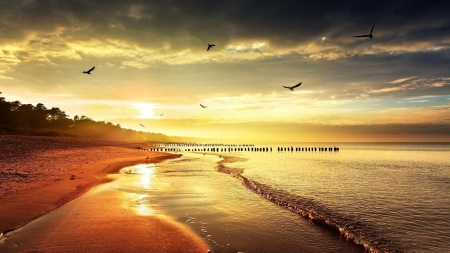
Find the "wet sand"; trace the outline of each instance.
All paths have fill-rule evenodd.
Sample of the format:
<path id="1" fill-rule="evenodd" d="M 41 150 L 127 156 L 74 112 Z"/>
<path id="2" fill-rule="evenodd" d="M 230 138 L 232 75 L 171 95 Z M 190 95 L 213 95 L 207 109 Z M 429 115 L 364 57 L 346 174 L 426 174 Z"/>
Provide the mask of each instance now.
<path id="1" fill-rule="evenodd" d="M 19 228 L 30 221 L 75 199 L 93 187 L 112 180 L 106 176 L 126 166 L 148 162 L 156 163 L 166 159 L 178 157 L 178 155 L 163 153 L 155 153 L 136 150 L 137 144 L 118 141 L 111 141 L 71 138 L 19 136 L 9 136 L 1 135 L 0 144 L 0 232 L 4 232 Z M 147 228 L 158 234 L 161 242 L 157 244 L 145 242 L 157 248 L 162 245 L 177 247 L 170 239 L 172 234 L 183 233 L 183 229 L 169 222 L 156 217 L 146 217 L 151 224 Z M 143 223 L 135 219 L 131 222 L 114 223 L 114 219 L 106 222 L 101 226 L 92 227 L 85 236 L 95 238 L 97 232 L 111 229 L 120 234 L 119 225 L 132 230 L 134 225 Z M 182 243 L 190 246 L 194 249 L 202 248 L 200 252 L 206 252 L 206 246 L 196 239 Z M 105 201 L 93 204 L 99 209 L 108 206 Z M 89 228 L 91 224 L 86 222 L 83 224 Z M 176 252 L 162 250 L 160 252 Z M 139 231 L 139 225 L 135 228 Z"/>
<path id="2" fill-rule="evenodd" d="M 128 193 L 112 190 L 109 184 L 104 184 L 76 199 L 17 230 L 6 234 L 2 243 L 0 240 L 0 252 L 50 252 L 54 253 L 79 252 L 174 252 L 208 252 L 208 246 L 197 235 L 187 228 L 161 215 L 144 216 L 136 214 L 136 209 L 124 204 L 128 199 Z"/>

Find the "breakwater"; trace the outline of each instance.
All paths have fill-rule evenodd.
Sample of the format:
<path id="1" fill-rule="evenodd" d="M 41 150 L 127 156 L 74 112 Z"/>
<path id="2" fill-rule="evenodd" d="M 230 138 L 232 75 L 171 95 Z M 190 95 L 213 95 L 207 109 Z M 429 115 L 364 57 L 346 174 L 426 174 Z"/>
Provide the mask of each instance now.
<path id="1" fill-rule="evenodd" d="M 213 143 L 209 144 L 201 143 L 169 143 L 165 144 L 157 144 L 152 147 L 148 149 L 148 151 L 159 152 L 271 152 L 275 151 L 280 152 L 338 152 L 340 147 L 295 147 L 291 146 L 283 147 L 280 146 L 276 147 L 259 147 L 252 144 L 221 144 Z"/>

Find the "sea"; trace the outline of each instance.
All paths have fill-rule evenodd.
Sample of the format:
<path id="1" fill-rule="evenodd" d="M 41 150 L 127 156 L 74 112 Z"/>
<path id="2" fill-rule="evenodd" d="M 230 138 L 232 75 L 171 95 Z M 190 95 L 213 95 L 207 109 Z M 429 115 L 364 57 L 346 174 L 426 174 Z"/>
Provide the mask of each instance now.
<path id="1" fill-rule="evenodd" d="M 202 151 L 187 152 L 185 147 L 171 145 L 181 157 L 156 164 L 143 164 L 121 169 L 122 180 L 111 182 L 111 189 L 129 192 L 135 197 L 128 205 L 142 215 L 164 214 L 187 226 L 205 239 L 213 252 L 423 252 L 450 252 L 450 143 L 261 143 L 250 146 L 254 148 L 265 148 L 269 151 L 222 151 L 224 146 L 215 144 L 219 152 Z M 303 147 L 333 147 L 333 151 L 298 151 Z"/>

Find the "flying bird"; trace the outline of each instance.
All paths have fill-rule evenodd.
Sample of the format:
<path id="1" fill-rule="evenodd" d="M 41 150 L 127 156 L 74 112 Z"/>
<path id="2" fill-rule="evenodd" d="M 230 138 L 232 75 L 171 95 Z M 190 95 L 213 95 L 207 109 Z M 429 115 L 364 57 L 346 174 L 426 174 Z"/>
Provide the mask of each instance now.
<path id="1" fill-rule="evenodd" d="M 298 87 L 303 83 L 301 82 L 296 85 L 290 87 L 286 86 L 284 86 L 282 87 L 292 90 L 290 91 L 294 91 L 294 89 Z"/>
<path id="2" fill-rule="evenodd" d="M 92 74 L 90 72 L 94 70 L 95 68 L 95 66 L 93 67 L 87 71 L 83 71 L 82 73 L 87 74 Z"/>
<path id="3" fill-rule="evenodd" d="M 207 108 L 208 107 L 201 104 L 199 105 L 203 108 Z"/>
<path id="4" fill-rule="evenodd" d="M 208 51 L 214 46 L 216 45 L 213 44 L 208 44 L 208 46 L 207 51 Z"/>
<path id="5" fill-rule="evenodd" d="M 369 38 L 373 39 L 372 33 L 374 28 L 375 23 L 374 23 L 372 28 L 370 34 L 366 35 L 362 35 L 354 36 L 352 37 L 371 37 Z"/>
<path id="6" fill-rule="evenodd" d="M 145 128 L 145 126 L 141 124 L 138 124 L 141 126 Z"/>
<path id="7" fill-rule="evenodd" d="M 162 114 L 160 114 L 160 117 L 164 115 Z"/>

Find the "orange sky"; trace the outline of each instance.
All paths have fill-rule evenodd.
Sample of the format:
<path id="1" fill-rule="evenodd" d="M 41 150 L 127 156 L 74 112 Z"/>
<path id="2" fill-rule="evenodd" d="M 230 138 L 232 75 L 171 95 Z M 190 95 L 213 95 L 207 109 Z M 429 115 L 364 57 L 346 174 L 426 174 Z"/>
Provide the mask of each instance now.
<path id="1" fill-rule="evenodd" d="M 19 100 L 24 103 L 44 103 L 48 108 L 59 107 L 72 117 L 85 115 L 95 120 L 104 120 L 136 130 L 163 133 L 167 135 L 263 141 L 450 141 L 450 77 L 448 67 L 450 63 L 448 6 L 411 7 L 407 4 L 396 14 L 389 14 L 390 2 L 369 12 L 359 10 L 363 7 L 350 4 L 344 7 L 289 4 L 283 5 L 275 2 L 250 5 L 252 1 L 200 5 L 179 1 L 168 5 L 163 1 L 127 1 L 122 3 L 76 2 L 5 1 L 1 4 L 0 55 L 0 90 L 7 101 Z M 353 38 L 353 34 L 367 34 L 375 21 L 374 38 Z M 296 11 L 308 7 L 313 14 L 294 15 Z M 294 92 L 283 88 L 303 82 Z M 91 76 L 80 73 L 96 66 Z M 206 52 L 208 43 L 217 45 Z M 415 19 L 409 19 L 410 11 L 415 13 Z"/>

